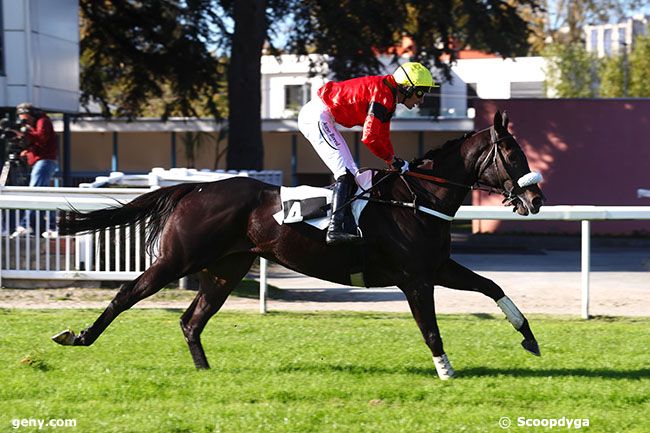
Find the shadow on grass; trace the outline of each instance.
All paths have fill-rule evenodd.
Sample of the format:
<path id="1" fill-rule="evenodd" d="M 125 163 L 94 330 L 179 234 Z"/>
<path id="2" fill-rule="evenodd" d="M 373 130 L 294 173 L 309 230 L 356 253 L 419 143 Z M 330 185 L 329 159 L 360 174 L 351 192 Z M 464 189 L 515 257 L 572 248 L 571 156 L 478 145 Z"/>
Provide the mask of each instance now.
<path id="1" fill-rule="evenodd" d="M 528 369 L 524 368 L 506 369 L 500 369 L 484 367 L 474 367 L 476 368 L 458 369 L 457 373 L 459 378 L 471 378 L 505 376 L 526 378 L 535 377 L 545 378 L 550 377 L 582 377 L 621 380 L 650 378 L 650 369 L 645 368 L 636 370 L 590 369 L 579 368 L 553 369 Z M 328 371 L 355 375 L 374 374 L 407 374 L 423 376 L 436 376 L 436 371 L 434 367 L 380 367 L 369 365 L 345 364 L 294 364 L 284 366 L 278 370 L 284 372 L 307 372 L 314 373 Z"/>
<path id="2" fill-rule="evenodd" d="M 471 316 L 481 320 L 495 320 L 496 318 L 496 316 L 490 314 L 482 313 L 471 313 Z"/>
<path id="3" fill-rule="evenodd" d="M 278 371 L 287 373 L 296 372 L 321 373 L 327 371 L 331 372 L 344 373 L 355 375 L 365 375 L 369 374 L 373 375 L 390 374 L 412 374 L 429 376 L 436 373 L 435 369 L 432 364 L 431 368 L 405 367 L 381 367 L 370 365 L 346 364 L 308 364 L 303 363 L 299 364 L 293 364 L 282 366 Z"/>
<path id="4" fill-rule="evenodd" d="M 501 369 L 482 367 L 476 367 L 460 370 L 459 372 L 462 377 L 490 377 L 500 375 L 516 377 L 582 377 L 620 380 L 621 379 L 645 379 L 650 378 L 650 369 L 646 368 L 635 370 L 597 369 L 576 368 L 536 369 L 517 368 L 513 369 Z"/>

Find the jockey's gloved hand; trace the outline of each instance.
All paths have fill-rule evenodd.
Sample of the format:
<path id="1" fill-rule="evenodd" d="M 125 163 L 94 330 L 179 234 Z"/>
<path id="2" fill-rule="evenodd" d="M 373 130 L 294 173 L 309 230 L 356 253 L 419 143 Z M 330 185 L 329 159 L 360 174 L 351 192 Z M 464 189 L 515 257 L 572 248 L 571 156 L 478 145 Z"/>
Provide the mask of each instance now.
<path id="1" fill-rule="evenodd" d="M 394 157 L 392 163 L 391 161 L 391 165 L 394 169 L 399 170 L 401 174 L 405 173 L 409 170 L 409 166 L 408 162 L 400 158 L 396 157 Z"/>

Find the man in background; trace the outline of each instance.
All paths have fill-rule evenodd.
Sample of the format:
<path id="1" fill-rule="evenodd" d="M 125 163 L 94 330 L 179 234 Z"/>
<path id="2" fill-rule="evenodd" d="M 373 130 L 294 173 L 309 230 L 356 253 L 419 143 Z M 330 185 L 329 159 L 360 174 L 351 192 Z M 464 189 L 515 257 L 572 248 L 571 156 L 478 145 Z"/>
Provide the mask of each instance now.
<path id="1" fill-rule="evenodd" d="M 25 149 L 19 155 L 26 158 L 31 170 L 29 186 L 50 186 L 52 178 L 58 166 L 57 160 L 58 142 L 51 119 L 42 111 L 36 108 L 31 103 L 23 102 L 16 107 L 16 113 L 22 126 L 20 132 L 24 140 Z M 30 233 L 29 219 L 31 214 L 28 210 L 21 223 L 11 236 L 12 238 Z M 48 229 L 43 233 L 43 237 L 51 237 L 53 232 Z M 49 222 L 53 226 L 54 222 Z"/>

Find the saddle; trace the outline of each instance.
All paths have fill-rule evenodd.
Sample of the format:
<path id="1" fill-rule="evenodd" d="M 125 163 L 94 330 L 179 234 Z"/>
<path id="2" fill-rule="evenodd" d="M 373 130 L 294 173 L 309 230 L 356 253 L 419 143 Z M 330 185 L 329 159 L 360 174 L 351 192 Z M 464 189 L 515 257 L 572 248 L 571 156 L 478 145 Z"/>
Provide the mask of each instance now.
<path id="1" fill-rule="evenodd" d="M 272 216 L 279 225 L 304 222 L 322 230 L 327 229 L 330 220 L 332 197 L 332 189 L 308 186 L 288 187 L 282 186 L 280 192 L 281 210 Z M 366 171 L 355 177 L 358 186 L 356 194 L 360 194 L 371 189 L 373 171 Z M 349 205 L 351 209 L 350 220 L 354 219 L 354 223 L 359 224 L 360 215 L 367 204 L 367 200 L 355 200 Z"/>

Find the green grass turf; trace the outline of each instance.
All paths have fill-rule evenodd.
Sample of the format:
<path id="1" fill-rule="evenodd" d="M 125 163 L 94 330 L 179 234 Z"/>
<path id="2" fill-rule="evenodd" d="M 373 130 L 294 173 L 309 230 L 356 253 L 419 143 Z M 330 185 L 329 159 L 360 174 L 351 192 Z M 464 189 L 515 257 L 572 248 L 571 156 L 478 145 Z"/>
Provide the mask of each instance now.
<path id="1" fill-rule="evenodd" d="M 588 432 L 650 432 L 650 319 L 606 319 L 584 320 L 535 316 L 529 318 L 544 356 L 536 359 L 519 347 L 519 336 L 504 319 L 485 316 L 452 315 L 438 318 L 447 352 L 459 376 L 449 383 L 438 380 L 428 351 L 411 317 L 401 314 L 345 313 L 273 313 L 265 316 L 249 313 L 222 312 L 212 319 L 202 336 L 212 371 L 195 371 L 178 325 L 179 311 L 155 310 L 128 311 L 118 318 L 91 348 L 61 347 L 50 341 L 50 336 L 68 326 L 77 331 L 97 318 L 96 310 L 0 310 L 0 431 L 39 431 L 35 428 L 12 429 L 13 418 L 76 419 L 77 427 L 40 430 L 67 432 L 500 432 L 498 421 L 502 416 L 534 418 L 589 418 Z M 566 428 L 513 427 L 507 431 L 570 431 Z"/>

